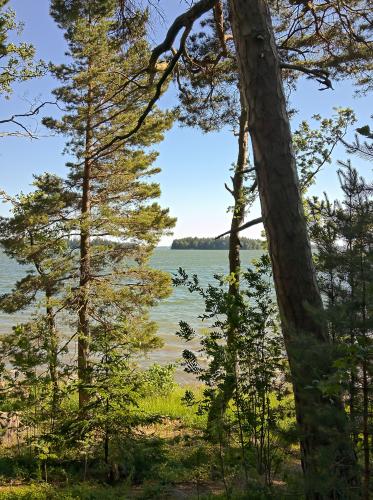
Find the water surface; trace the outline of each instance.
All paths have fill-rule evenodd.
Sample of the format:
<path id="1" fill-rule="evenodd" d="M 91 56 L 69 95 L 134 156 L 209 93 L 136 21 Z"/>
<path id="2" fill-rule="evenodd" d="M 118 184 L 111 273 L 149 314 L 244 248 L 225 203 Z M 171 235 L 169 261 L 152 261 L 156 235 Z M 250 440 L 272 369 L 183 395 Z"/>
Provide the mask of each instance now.
<path id="1" fill-rule="evenodd" d="M 198 320 L 198 316 L 203 310 L 203 304 L 197 294 L 191 294 L 185 287 L 177 287 L 173 289 L 172 295 L 151 311 L 151 317 L 157 322 L 159 329 L 159 334 L 164 341 L 164 347 L 152 353 L 149 359 L 163 364 L 174 362 L 179 358 L 184 347 L 182 341 L 175 334 L 180 320 L 186 321 L 196 328 L 200 328 L 202 323 Z M 224 275 L 228 273 L 228 251 L 222 250 L 172 250 L 168 248 L 157 248 L 152 256 L 151 263 L 153 267 L 166 271 L 172 274 L 176 273 L 178 268 L 182 267 L 190 275 L 197 274 L 203 286 L 213 282 L 214 274 Z M 8 292 L 16 282 L 24 276 L 27 266 L 21 266 L 0 252 L 0 294 Z M 9 332 L 13 326 L 29 318 L 31 312 L 23 311 L 10 315 L 0 312 L 0 334 Z M 242 268 L 249 267 L 251 262 L 263 253 L 259 250 L 245 250 L 241 252 Z"/>

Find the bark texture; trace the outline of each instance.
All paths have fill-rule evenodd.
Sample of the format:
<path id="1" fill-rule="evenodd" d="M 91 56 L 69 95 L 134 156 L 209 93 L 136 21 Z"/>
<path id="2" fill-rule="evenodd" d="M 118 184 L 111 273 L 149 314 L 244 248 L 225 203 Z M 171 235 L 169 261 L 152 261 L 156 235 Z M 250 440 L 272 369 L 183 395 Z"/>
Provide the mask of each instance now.
<path id="1" fill-rule="evenodd" d="M 315 313 L 323 308 L 314 270 L 292 147 L 291 131 L 287 113 L 279 62 L 268 5 L 265 0 L 230 0 L 231 20 L 236 47 L 243 92 L 249 112 L 249 130 L 252 141 L 263 219 L 268 241 L 277 296 L 294 389 L 297 419 L 300 436 L 302 463 L 304 469 L 308 499 L 353 498 L 358 495 L 355 467 L 356 461 L 348 435 L 347 421 L 341 401 L 334 397 L 323 396 L 317 382 L 325 380 L 332 372 L 332 346 L 324 326 Z"/>
<path id="2" fill-rule="evenodd" d="M 81 224 L 80 233 L 80 278 L 79 283 L 78 312 L 79 319 L 78 328 L 78 367 L 79 389 L 79 408 L 81 409 L 89 402 L 89 394 L 87 390 L 90 382 L 89 363 L 89 346 L 90 334 L 88 302 L 89 300 L 89 289 L 91 274 L 90 228 L 91 200 L 91 192 L 92 160 L 90 160 L 92 144 L 92 120 L 91 118 L 92 92 L 90 83 L 87 96 L 87 104 L 88 102 L 85 139 L 85 157 L 83 173 L 82 186 Z"/>

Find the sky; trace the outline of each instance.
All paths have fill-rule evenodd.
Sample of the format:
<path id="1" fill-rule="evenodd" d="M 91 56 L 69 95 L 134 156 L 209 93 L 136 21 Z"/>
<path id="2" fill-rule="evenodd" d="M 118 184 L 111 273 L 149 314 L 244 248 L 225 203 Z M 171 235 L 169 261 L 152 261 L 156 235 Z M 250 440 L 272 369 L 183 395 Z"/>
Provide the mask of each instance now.
<path id="1" fill-rule="evenodd" d="M 176 125 L 166 134 L 165 140 L 154 148 L 160 153 L 156 163 L 163 171 L 157 176 L 162 190 L 160 202 L 163 207 L 168 207 L 172 216 L 178 217 L 173 237 L 162 238 L 161 245 L 169 245 L 174 237 L 199 236 L 215 236 L 228 229 L 230 224 L 230 214 L 226 212 L 233 200 L 224 187 L 230 176 L 230 169 L 237 156 L 237 140 L 228 129 L 218 133 L 204 134 L 197 129 L 181 127 Z M 32 175 L 47 171 L 65 175 L 67 158 L 63 155 L 64 141 L 63 137 L 53 137 L 35 121 L 40 138 L 36 140 L 21 138 L 3 138 L 0 150 L 0 188 L 12 195 L 30 190 Z M 318 113 L 325 117 L 331 117 L 334 107 L 352 107 L 358 118 L 357 126 L 368 124 L 373 110 L 371 97 L 355 98 L 353 85 L 349 82 L 334 82 L 334 90 L 319 92 L 317 82 L 303 79 L 296 92 L 292 95 L 291 104 L 298 112 L 292 122 L 293 131 L 301 120 L 311 120 L 312 115 Z M 32 43 L 36 49 L 36 56 L 48 62 L 61 63 L 65 58 L 66 44 L 63 34 L 49 15 L 49 0 L 10 0 L 9 5 L 16 11 L 18 20 L 25 24 L 20 40 Z M 12 98 L 8 101 L 2 99 L 0 119 L 28 108 L 30 102 L 52 100 L 51 90 L 59 85 L 51 76 L 15 86 Z M 162 38 L 174 17 L 185 9 L 185 2 L 178 0 L 159 0 L 164 12 L 164 20 L 158 18 L 151 35 L 154 44 Z M 318 175 L 316 186 L 311 189 L 311 194 L 321 195 L 325 190 L 331 200 L 340 195 L 335 162 Z M 162 106 L 173 106 L 176 102 L 176 93 L 172 90 L 163 97 Z M 256 226 L 243 232 L 245 236 L 256 238 L 260 236 L 263 227 Z M 260 204 L 256 202 L 248 216 L 248 220 L 260 216 Z M 335 160 L 347 158 L 343 148 L 339 146 L 334 153 Z M 353 161 L 368 176 L 368 167 L 359 160 Z M 57 111 L 52 105 L 43 114 L 53 116 Z M 0 214 L 7 214 L 6 205 L 0 205 Z M 352 139 L 355 132 L 352 128 L 347 137 Z"/>

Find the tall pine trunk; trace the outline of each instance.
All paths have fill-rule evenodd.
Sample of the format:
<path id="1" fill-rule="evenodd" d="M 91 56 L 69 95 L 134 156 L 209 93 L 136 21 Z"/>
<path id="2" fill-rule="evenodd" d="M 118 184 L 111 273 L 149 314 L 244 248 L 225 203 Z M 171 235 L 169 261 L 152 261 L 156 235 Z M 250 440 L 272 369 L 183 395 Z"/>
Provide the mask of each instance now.
<path id="1" fill-rule="evenodd" d="M 90 337 L 89 314 L 89 288 L 91 273 L 90 225 L 91 205 L 91 192 L 92 162 L 91 158 L 92 136 L 92 119 L 91 115 L 92 101 L 92 90 L 90 81 L 87 96 L 87 110 L 85 138 L 85 156 L 82 183 L 82 197 L 80 231 L 80 273 L 79 288 L 78 311 L 79 320 L 78 329 L 78 367 L 79 389 L 79 406 L 81 410 L 86 405 L 89 400 L 89 386 L 90 382 L 89 363 L 89 343 Z"/>
<path id="2" fill-rule="evenodd" d="M 239 294 L 240 284 L 240 242 L 238 232 L 238 228 L 243 224 L 245 212 L 244 185 L 245 171 L 247 167 L 248 155 L 248 114 L 242 94 L 241 96 L 241 108 L 238 139 L 238 154 L 237 161 L 232 179 L 233 186 L 232 193 L 234 202 L 229 241 L 229 272 L 232 278 L 229 285 L 229 293 L 231 297 L 233 305 L 232 309 L 228 315 L 229 330 L 227 334 L 227 371 L 223 386 L 212 403 L 209 413 L 208 422 L 208 432 L 212 438 L 216 433 L 214 431 L 214 425 L 220 425 L 229 403 L 233 396 L 237 383 L 237 355 L 235 341 L 237 326 L 237 315 L 234 305 Z"/>
<path id="3" fill-rule="evenodd" d="M 277 297 L 294 389 L 296 411 L 301 447 L 301 456 L 305 479 L 307 499 L 350 498 L 354 495 L 353 488 L 357 480 L 355 469 L 356 461 L 349 438 L 346 416 L 341 402 L 337 397 L 323 396 L 317 386 L 317 381 L 322 381 L 331 374 L 333 356 L 330 342 L 324 325 L 316 317 L 315 312 L 323 308 L 316 280 L 299 187 L 289 121 L 287 113 L 279 62 L 268 5 L 264 0 L 230 0 L 232 26 L 236 47 L 243 93 L 246 99 L 249 115 L 249 130 L 252 142 L 263 218 L 269 246 Z"/>

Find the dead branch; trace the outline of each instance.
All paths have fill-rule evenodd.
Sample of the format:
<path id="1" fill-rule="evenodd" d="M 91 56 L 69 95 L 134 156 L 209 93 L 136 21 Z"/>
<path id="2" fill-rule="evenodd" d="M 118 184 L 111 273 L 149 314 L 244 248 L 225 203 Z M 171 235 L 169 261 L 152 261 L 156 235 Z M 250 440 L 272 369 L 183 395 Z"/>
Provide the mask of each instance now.
<path id="1" fill-rule="evenodd" d="M 34 108 L 31 108 L 28 112 L 16 114 L 13 115 L 8 118 L 0 120 L 0 124 L 12 124 L 18 127 L 24 131 L 22 132 L 4 132 L 0 133 L 0 137 L 28 137 L 32 139 L 36 139 L 37 137 L 29 128 L 20 121 L 23 118 L 27 118 L 38 115 L 40 111 L 44 106 L 49 105 L 53 105 L 58 106 L 58 102 L 45 101 L 40 104 Z"/>
<path id="2" fill-rule="evenodd" d="M 262 217 L 258 217 L 260 218 L 254 219 L 244 224 L 238 228 L 236 232 L 239 232 L 243 230 L 258 224 L 263 222 L 263 218 Z M 219 239 L 226 235 L 231 234 L 232 230 L 229 230 L 215 237 L 215 239 Z"/>
<path id="3" fill-rule="evenodd" d="M 325 85 L 325 87 L 319 90 L 333 89 L 332 83 L 329 77 L 329 73 L 324 70 L 314 69 L 310 69 L 300 65 L 281 63 L 280 65 L 281 69 L 285 69 L 302 72 L 316 79 L 321 84 Z"/>

